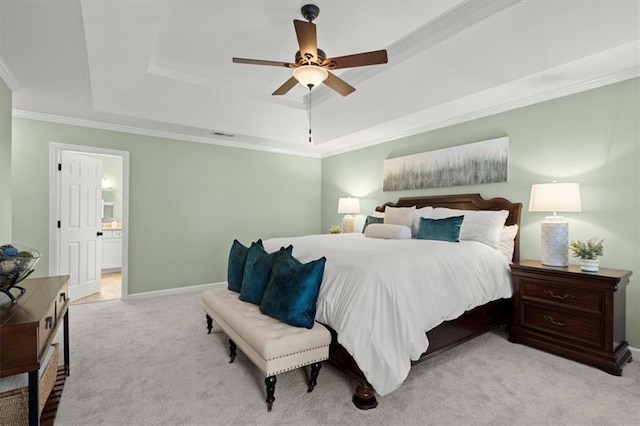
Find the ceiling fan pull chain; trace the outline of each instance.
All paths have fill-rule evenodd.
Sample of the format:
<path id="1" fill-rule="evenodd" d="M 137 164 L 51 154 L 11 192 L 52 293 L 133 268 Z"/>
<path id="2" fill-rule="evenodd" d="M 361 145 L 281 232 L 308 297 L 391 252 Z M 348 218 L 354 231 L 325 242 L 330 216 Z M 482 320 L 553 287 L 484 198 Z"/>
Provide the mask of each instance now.
<path id="1" fill-rule="evenodd" d="M 309 89 L 308 106 L 308 110 L 309 130 L 309 143 L 312 143 L 312 138 L 311 119 L 311 91 L 312 87 L 310 84 Z"/>

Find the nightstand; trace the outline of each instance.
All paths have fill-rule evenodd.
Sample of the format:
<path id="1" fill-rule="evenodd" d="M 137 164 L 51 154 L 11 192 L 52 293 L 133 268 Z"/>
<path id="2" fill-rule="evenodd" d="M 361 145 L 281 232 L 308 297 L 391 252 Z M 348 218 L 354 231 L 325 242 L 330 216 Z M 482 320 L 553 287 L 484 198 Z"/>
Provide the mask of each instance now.
<path id="1" fill-rule="evenodd" d="M 633 360 L 625 337 L 625 291 L 632 271 L 601 268 L 599 272 L 592 273 L 582 272 L 579 266 L 557 267 L 544 266 L 539 261 L 525 260 L 511 265 L 514 289 L 514 319 L 509 338 L 511 342 L 524 344 L 599 368 L 611 374 L 620 376 L 624 365 Z"/>

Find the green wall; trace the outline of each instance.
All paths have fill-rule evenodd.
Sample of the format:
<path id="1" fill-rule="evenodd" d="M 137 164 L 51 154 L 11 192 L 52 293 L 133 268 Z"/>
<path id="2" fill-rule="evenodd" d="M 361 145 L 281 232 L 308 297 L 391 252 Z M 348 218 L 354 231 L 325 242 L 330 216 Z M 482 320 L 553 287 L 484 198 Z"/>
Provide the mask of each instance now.
<path id="1" fill-rule="evenodd" d="M 15 241 L 37 249 L 43 254 L 35 272 L 37 276 L 47 275 L 49 259 L 49 154 L 50 142 L 98 147 L 130 152 L 129 267 L 129 294 L 225 281 L 228 252 L 234 237 L 246 244 L 258 238 L 316 233 L 320 232 L 320 160 L 316 159 L 225 147 L 87 128 L 19 118 L 13 118 L 13 233 Z"/>
<path id="2" fill-rule="evenodd" d="M 11 228 L 11 208 L 12 203 L 11 176 L 11 155 L 12 101 L 12 94 L 9 88 L 4 81 L 0 77 L 0 244 L 11 242 L 12 237 Z"/>
<path id="3" fill-rule="evenodd" d="M 640 154 L 638 128 L 640 80 L 634 79 L 620 83 L 319 160 L 309 158 L 267 153 L 14 118 L 12 160 L 0 157 L 3 172 L 8 161 L 12 161 L 12 198 L 1 185 L 0 201 L 12 204 L 13 220 L 2 217 L 0 229 L 10 227 L 15 241 L 41 250 L 44 256 L 38 265 L 36 275 L 48 274 L 49 146 L 51 142 L 100 147 L 130 152 L 130 207 L 129 290 L 131 294 L 226 280 L 226 265 L 229 246 L 235 237 L 246 243 L 257 238 L 326 232 L 330 225 L 342 223 L 337 211 L 337 198 L 348 195 L 360 197 L 363 214 L 356 216 L 356 226 L 361 226 L 365 215 L 378 205 L 402 196 L 478 192 L 486 197 L 501 196 L 524 203 L 521 245 L 522 258 L 540 258 L 540 222 L 546 214 L 527 212 L 531 184 L 555 180 L 581 183 L 583 213 L 565 213 L 570 222 L 570 239 L 605 238 L 605 255 L 601 260 L 602 266 L 632 270 L 634 275 L 627 291 L 627 338 L 633 347 L 640 347 L 640 289 L 638 285 L 640 270 Z M 383 160 L 498 137 L 510 137 L 510 177 L 507 183 L 384 193 L 382 189 Z M 8 116 L 3 110 L 0 114 L 0 143 L 7 140 Z M 0 84 L 0 102 L 5 109 L 12 96 L 4 84 Z"/>
<path id="4" fill-rule="evenodd" d="M 601 266 L 632 270 L 634 274 L 627 290 L 627 338 L 632 346 L 640 348 L 640 176 L 638 170 L 640 164 L 639 133 L 638 126 L 640 90 L 639 78 L 526 107 L 323 159 L 322 164 L 322 230 L 326 233 L 331 224 L 341 224 L 341 216 L 337 214 L 337 199 L 347 195 L 360 197 L 362 214 L 356 217 L 356 227 L 361 226 L 365 216 L 378 205 L 404 196 L 478 192 L 485 197 L 500 196 L 523 203 L 521 243 L 521 258 L 540 259 L 540 222 L 546 214 L 527 212 L 531 184 L 555 181 L 576 182 L 581 184 L 582 213 L 564 213 L 570 223 L 570 239 L 605 238 L 605 254 L 601 259 Z M 502 136 L 510 137 L 509 181 L 505 183 L 384 193 L 382 189 L 383 160 Z"/>

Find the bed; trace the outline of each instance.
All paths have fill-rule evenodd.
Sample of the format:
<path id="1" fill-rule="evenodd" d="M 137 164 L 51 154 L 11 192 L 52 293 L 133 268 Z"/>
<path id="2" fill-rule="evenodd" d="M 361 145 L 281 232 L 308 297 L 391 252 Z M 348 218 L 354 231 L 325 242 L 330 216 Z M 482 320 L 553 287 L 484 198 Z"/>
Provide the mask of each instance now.
<path id="1" fill-rule="evenodd" d="M 356 380 L 356 389 L 352 399 L 357 408 L 368 409 L 377 407 L 376 393 L 384 395 L 398 388 L 404 380 L 412 364 L 423 361 L 474 337 L 510 322 L 512 289 L 509 271 L 509 260 L 519 261 L 519 231 L 513 237 L 512 259 L 508 259 L 496 249 L 476 241 L 462 241 L 458 244 L 411 239 L 395 240 L 368 238 L 361 234 L 336 235 L 322 235 L 265 240 L 266 251 L 277 250 L 281 245 L 294 244 L 294 255 L 304 262 L 326 255 L 327 263 L 319 298 L 316 319 L 326 325 L 332 333 L 330 362 Z M 503 198 L 484 199 L 478 194 L 400 198 L 396 203 L 390 202 L 376 208 L 378 212 L 400 211 L 404 207 L 428 207 L 463 210 L 491 210 L 507 216 L 503 226 L 520 225 L 521 203 L 513 203 Z M 465 282 L 460 290 L 451 286 L 437 286 L 445 278 L 451 282 Z M 429 256 L 423 256 L 424 250 L 429 250 Z M 469 268 L 457 266 L 469 263 Z"/>

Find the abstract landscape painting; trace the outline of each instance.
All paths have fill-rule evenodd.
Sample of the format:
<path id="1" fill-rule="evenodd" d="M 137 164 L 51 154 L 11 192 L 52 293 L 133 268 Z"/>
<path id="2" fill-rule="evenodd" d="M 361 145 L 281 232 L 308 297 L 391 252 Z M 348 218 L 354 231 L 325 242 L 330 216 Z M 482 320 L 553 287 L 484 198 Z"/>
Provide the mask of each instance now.
<path id="1" fill-rule="evenodd" d="M 385 160 L 383 168 L 383 191 L 393 191 L 471 185 L 500 182 L 506 182 L 508 178 L 509 137 L 502 137 L 495 139 L 489 140 L 391 159 Z"/>

